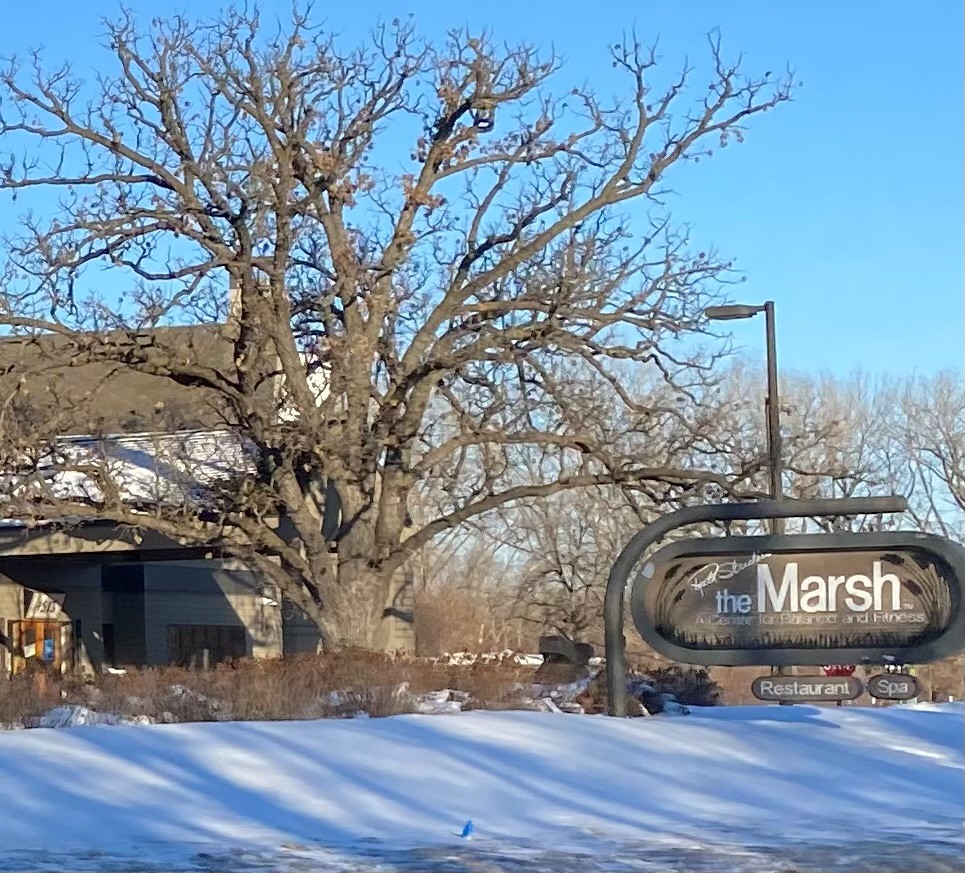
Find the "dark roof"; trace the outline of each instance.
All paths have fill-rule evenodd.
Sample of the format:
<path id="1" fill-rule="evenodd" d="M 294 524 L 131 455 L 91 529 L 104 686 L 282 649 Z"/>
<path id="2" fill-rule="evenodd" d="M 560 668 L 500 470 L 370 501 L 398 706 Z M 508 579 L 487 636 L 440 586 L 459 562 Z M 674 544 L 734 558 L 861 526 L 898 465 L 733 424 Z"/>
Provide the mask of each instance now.
<path id="1" fill-rule="evenodd" d="M 69 337 L 52 334 L 0 338 L 0 405 L 13 399 L 18 415 L 39 422 L 56 421 L 55 430 L 61 434 L 129 433 L 160 430 L 213 428 L 223 425 L 228 411 L 222 397 L 210 388 L 181 384 L 170 378 L 141 372 L 116 361 L 90 360 L 90 353 L 77 351 L 77 343 Z M 225 334 L 223 324 L 163 327 L 139 333 L 114 333 L 95 336 L 100 343 L 121 349 L 126 345 L 148 346 L 161 355 L 176 355 L 177 360 L 226 371 L 231 362 L 232 344 Z M 81 342 L 96 335 L 82 334 Z"/>

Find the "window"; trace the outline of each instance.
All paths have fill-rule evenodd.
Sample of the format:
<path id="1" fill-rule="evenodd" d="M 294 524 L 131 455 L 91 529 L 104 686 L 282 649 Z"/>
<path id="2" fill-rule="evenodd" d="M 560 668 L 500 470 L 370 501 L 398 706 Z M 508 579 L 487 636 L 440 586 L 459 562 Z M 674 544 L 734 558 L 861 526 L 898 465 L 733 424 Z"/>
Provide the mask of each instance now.
<path id="1" fill-rule="evenodd" d="M 240 626 L 212 625 L 168 625 L 169 661 L 183 667 L 202 667 L 206 661 L 210 666 L 227 660 L 244 657 L 247 653 L 247 636 L 244 628 Z"/>

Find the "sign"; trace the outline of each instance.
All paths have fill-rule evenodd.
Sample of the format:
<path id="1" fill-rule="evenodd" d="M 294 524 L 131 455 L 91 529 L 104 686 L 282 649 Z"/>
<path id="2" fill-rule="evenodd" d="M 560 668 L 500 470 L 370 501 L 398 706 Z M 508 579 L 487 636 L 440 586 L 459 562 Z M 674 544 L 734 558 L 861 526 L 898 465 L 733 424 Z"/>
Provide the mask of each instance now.
<path id="1" fill-rule="evenodd" d="M 918 697 L 921 691 L 920 684 L 916 678 L 908 674 L 890 672 L 877 675 L 868 680 L 867 689 L 870 695 L 875 698 L 885 700 L 908 700 Z"/>
<path id="2" fill-rule="evenodd" d="M 962 581 L 965 577 L 965 549 L 944 539 L 911 532 L 889 533 L 732 537 L 683 541 L 661 549 L 643 566 L 631 593 L 631 613 L 641 635 L 657 652 L 679 662 L 703 665 L 812 665 L 901 662 L 925 663 L 959 651 L 965 638 L 965 612 L 962 608 Z"/>
<path id="3" fill-rule="evenodd" d="M 857 668 L 853 665 L 831 665 L 829 666 L 824 666 L 823 671 L 825 676 L 833 677 L 846 676 L 852 676 Z"/>
<path id="4" fill-rule="evenodd" d="M 61 593 L 48 594 L 43 592 L 25 589 L 25 594 L 30 596 L 25 609 L 24 618 L 32 620 L 56 620 L 61 617 L 65 598 L 65 594 Z"/>
<path id="5" fill-rule="evenodd" d="M 865 690 L 859 679 L 852 677 L 796 676 L 763 676 L 753 680 L 751 690 L 756 698 L 763 701 L 780 702 L 825 702 L 853 700 L 859 697 Z"/>
<path id="6" fill-rule="evenodd" d="M 49 638 L 43 640 L 42 660 L 47 661 L 53 661 L 55 657 L 55 641 Z"/>

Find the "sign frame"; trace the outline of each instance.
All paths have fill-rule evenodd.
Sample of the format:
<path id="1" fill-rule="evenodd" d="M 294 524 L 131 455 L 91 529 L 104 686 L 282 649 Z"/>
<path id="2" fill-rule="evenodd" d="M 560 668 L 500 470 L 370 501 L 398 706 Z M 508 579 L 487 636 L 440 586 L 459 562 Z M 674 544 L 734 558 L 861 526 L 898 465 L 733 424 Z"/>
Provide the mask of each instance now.
<path id="1" fill-rule="evenodd" d="M 928 663 L 957 653 L 965 640 L 965 612 L 962 587 L 965 580 L 965 548 L 943 538 L 913 531 L 894 531 L 877 533 L 800 534 L 682 539 L 659 550 L 648 558 L 632 583 L 630 608 L 634 623 L 643 640 L 659 654 L 680 663 L 704 666 L 822 666 L 828 664 L 849 664 Z M 645 592 L 650 581 L 645 568 L 665 565 L 676 558 L 709 556 L 722 557 L 769 553 L 878 552 L 883 550 L 924 552 L 944 563 L 950 572 L 951 619 L 941 634 L 932 640 L 901 647 L 862 646 L 831 648 L 696 649 L 678 645 L 659 634 L 644 602 Z"/>
<path id="2" fill-rule="evenodd" d="M 701 503 L 685 506 L 660 516 L 644 526 L 631 537 L 614 561 L 607 578 L 603 606 L 606 682 L 608 705 L 607 712 L 610 717 L 623 717 L 627 716 L 625 609 L 628 586 L 635 567 L 648 551 L 669 535 L 685 527 L 711 522 L 724 523 L 739 521 L 796 518 L 834 518 L 901 513 L 908 509 L 908 499 L 899 495 L 801 499 L 778 497 L 760 500 L 717 503 Z"/>

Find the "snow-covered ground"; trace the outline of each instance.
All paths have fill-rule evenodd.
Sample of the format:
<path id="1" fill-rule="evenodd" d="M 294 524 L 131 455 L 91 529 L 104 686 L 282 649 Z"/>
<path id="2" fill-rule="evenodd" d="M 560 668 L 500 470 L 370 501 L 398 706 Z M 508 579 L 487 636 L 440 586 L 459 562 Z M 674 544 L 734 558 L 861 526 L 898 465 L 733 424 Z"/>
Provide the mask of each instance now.
<path id="1" fill-rule="evenodd" d="M 779 871 L 842 870 L 949 871 L 962 869 L 964 711 L 960 704 L 881 708 L 751 707 L 695 708 L 692 717 L 618 720 L 601 717 L 515 712 L 276 723 L 233 723 L 41 729 L 0 733 L 0 778 L 4 806 L 0 821 L 0 870 L 598 870 Z M 469 818 L 476 828 L 471 842 L 458 837 Z"/>

